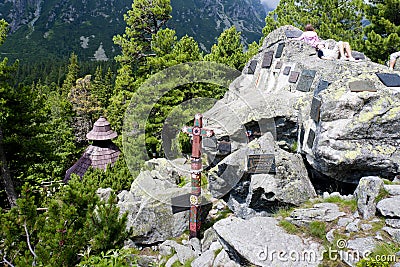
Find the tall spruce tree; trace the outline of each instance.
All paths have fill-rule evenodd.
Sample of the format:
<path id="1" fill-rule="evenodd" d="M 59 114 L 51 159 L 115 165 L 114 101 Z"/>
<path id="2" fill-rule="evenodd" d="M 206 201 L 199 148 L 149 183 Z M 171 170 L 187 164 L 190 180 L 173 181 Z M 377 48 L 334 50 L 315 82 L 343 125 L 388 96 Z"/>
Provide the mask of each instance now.
<path id="1" fill-rule="evenodd" d="M 313 1 L 307 0 L 281 0 L 277 8 L 266 17 L 266 25 L 263 31 L 264 36 L 268 35 L 273 30 L 281 26 L 290 24 L 301 29 L 303 29 L 306 24 L 311 23 L 317 30 L 319 37 L 323 39 L 330 39 L 348 41 L 355 49 L 359 48 L 363 36 L 362 21 L 364 13 L 363 9 L 364 5 L 363 0 L 317 0 Z"/>
<path id="2" fill-rule="evenodd" d="M 370 23 L 364 30 L 366 38 L 365 42 L 363 44 L 363 52 L 374 61 L 381 63 L 384 63 L 388 58 L 390 54 L 396 51 L 400 51 L 400 0 L 372 0 L 368 2 L 366 10 L 366 17 Z"/>

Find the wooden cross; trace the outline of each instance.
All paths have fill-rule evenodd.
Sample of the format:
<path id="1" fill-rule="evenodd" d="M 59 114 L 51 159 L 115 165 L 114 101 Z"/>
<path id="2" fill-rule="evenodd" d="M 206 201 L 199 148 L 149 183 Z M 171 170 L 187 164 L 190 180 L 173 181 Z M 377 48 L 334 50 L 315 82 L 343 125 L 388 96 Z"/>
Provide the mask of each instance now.
<path id="1" fill-rule="evenodd" d="M 200 114 L 195 114 L 194 127 L 183 127 L 182 132 L 183 132 L 192 136 L 192 144 L 191 167 L 191 184 L 190 205 L 190 218 L 189 222 L 190 238 L 199 237 L 201 222 L 200 218 L 201 196 L 201 173 L 202 169 L 201 150 L 201 145 L 202 137 L 209 137 L 213 136 L 214 132 L 210 130 L 202 128 L 202 120 L 203 116 Z"/>

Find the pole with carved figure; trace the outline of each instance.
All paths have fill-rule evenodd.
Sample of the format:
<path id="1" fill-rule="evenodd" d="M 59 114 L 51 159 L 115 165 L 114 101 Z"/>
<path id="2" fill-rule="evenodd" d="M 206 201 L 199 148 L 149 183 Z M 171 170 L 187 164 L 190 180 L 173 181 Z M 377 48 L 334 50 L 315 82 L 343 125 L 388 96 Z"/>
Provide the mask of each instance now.
<path id="1" fill-rule="evenodd" d="M 202 137 L 210 137 L 215 133 L 211 130 L 202 128 L 202 120 L 203 116 L 200 114 L 195 114 L 194 127 L 189 127 L 185 126 L 181 131 L 192 136 L 192 144 L 191 167 L 191 185 L 190 208 L 190 218 L 189 222 L 190 238 L 199 237 L 200 230 L 201 224 L 200 216 L 201 198 L 201 176 L 202 168 L 201 151 L 201 147 Z"/>

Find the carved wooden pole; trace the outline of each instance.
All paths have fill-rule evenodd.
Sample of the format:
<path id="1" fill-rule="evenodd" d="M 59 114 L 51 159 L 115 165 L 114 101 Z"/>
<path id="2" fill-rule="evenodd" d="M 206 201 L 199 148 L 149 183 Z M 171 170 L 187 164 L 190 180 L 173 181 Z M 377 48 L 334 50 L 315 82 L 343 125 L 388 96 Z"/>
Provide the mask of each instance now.
<path id="1" fill-rule="evenodd" d="M 190 218 L 189 222 L 190 238 L 199 237 L 200 230 L 201 224 L 200 216 L 201 198 L 201 173 L 202 169 L 201 152 L 201 142 L 203 136 L 211 137 L 214 133 L 212 130 L 202 129 L 202 114 L 195 114 L 194 127 L 185 127 L 181 130 L 186 133 L 193 137 L 192 144 L 191 167 L 191 185 L 190 208 Z"/>

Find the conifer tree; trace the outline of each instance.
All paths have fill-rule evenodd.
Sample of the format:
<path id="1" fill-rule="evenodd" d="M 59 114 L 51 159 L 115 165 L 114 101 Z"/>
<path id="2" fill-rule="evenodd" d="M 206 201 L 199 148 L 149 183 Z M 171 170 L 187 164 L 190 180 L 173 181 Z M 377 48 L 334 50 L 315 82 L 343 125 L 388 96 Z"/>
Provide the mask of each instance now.
<path id="1" fill-rule="evenodd" d="M 367 2 L 366 13 L 366 18 L 371 23 L 365 27 L 365 33 L 366 39 L 363 45 L 363 52 L 374 61 L 381 63 L 385 63 L 388 59 L 389 55 L 394 52 L 400 51 L 400 0 L 372 0 Z"/>
<path id="2" fill-rule="evenodd" d="M 69 59 L 68 72 L 64 81 L 62 85 L 61 91 L 63 96 L 67 96 L 71 89 L 75 84 L 75 82 L 78 78 L 79 70 L 80 69 L 77 55 L 74 53 L 72 53 Z"/>
<path id="3" fill-rule="evenodd" d="M 279 27 L 285 25 L 292 25 L 303 30 L 306 24 L 311 23 L 316 29 L 320 38 L 327 39 L 341 40 L 350 42 L 353 48 L 357 49 L 360 45 L 363 36 L 362 21 L 364 13 L 363 10 L 364 5 L 362 0 L 318 0 L 314 1 L 304 0 L 281 0 L 275 10 L 269 13 L 266 19 L 266 25 L 262 32 L 266 37 L 270 32 Z"/>

